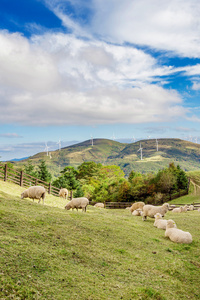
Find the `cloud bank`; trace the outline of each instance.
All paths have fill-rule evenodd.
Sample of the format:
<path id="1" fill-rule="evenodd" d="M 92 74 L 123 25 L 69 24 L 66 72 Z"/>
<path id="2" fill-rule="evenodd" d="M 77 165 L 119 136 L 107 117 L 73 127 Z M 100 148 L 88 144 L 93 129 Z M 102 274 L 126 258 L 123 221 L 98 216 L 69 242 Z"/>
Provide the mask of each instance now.
<path id="1" fill-rule="evenodd" d="M 177 71 L 172 67 L 160 66 L 152 56 L 137 48 L 120 45 L 115 45 L 102 41 L 81 39 L 72 34 L 48 33 L 33 36 L 30 40 L 17 33 L 12 34 L 6 31 L 0 31 L 0 102 L 1 106 L 0 119 L 2 123 L 15 123 L 23 125 L 81 125 L 154 122 L 166 121 L 185 116 L 187 111 L 183 108 L 181 96 L 174 90 L 167 90 L 162 87 L 160 77 L 168 75 Z"/>

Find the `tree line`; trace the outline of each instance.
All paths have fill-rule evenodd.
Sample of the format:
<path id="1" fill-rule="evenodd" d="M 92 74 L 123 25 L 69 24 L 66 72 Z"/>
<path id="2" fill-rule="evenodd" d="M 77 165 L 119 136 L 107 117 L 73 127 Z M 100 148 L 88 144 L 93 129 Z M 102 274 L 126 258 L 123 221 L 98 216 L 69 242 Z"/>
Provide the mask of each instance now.
<path id="1" fill-rule="evenodd" d="M 181 190 L 186 190 L 188 186 L 188 179 L 185 173 L 178 164 L 177 167 L 174 163 L 170 163 L 169 166 L 155 173 L 143 174 L 132 170 L 129 174 L 128 178 L 126 178 L 124 173 L 119 166 L 111 165 L 107 166 L 90 161 L 89 162 L 85 162 L 76 168 L 69 166 L 65 167 L 57 178 L 53 180 L 52 185 L 59 188 L 67 188 L 68 190 L 73 192 L 73 197 L 77 197 L 86 196 L 90 201 L 103 202 L 105 201 L 110 202 L 128 202 L 143 201 L 148 203 L 157 204 L 165 202 L 166 197 Z M 24 170 L 26 173 L 45 181 L 50 182 L 52 177 L 45 164 L 45 161 L 42 160 L 36 172 L 30 161 L 29 160 Z"/>

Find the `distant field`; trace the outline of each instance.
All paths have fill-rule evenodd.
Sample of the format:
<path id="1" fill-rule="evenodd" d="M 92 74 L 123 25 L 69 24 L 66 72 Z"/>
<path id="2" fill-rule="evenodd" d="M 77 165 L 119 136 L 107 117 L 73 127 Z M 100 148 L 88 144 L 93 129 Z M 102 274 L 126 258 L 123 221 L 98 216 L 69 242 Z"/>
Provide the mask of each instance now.
<path id="1" fill-rule="evenodd" d="M 74 299 L 123 299 L 127 300 L 134 299 L 164 299 L 168 300 L 181 299 L 200 299 L 200 293 L 200 214 L 197 210 L 181 214 L 166 213 L 166 219 L 173 218 L 179 228 L 191 232 L 194 241 L 189 245 L 174 244 L 164 236 L 164 231 L 153 227 L 154 219 L 149 219 L 144 223 L 140 217 L 133 217 L 128 210 L 109 210 L 99 209 L 89 206 L 87 213 L 67 211 L 63 209 L 65 201 L 48 195 L 44 206 L 27 199 L 20 200 L 22 188 L 0 181 L 0 224 L 1 228 L 0 239 L 1 254 L 0 259 L 0 299 L 53 299 L 57 300 Z M 187 202 L 193 202 L 193 198 L 187 198 Z"/>

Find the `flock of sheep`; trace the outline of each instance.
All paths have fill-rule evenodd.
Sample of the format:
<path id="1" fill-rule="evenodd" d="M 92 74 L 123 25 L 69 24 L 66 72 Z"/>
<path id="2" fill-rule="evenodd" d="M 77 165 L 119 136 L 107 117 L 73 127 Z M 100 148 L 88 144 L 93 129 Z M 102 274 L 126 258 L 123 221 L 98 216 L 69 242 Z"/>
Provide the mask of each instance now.
<path id="1" fill-rule="evenodd" d="M 155 218 L 154 226 L 161 229 L 165 229 L 165 237 L 169 237 L 170 240 L 177 243 L 186 243 L 188 244 L 192 242 L 192 235 L 188 232 L 183 231 L 180 229 L 178 229 L 174 221 L 170 220 L 163 219 L 163 218 L 169 209 L 169 204 L 165 203 L 161 206 L 155 206 L 147 204 L 146 206 L 144 202 L 136 202 L 129 208 L 133 216 L 142 216 L 144 222 L 148 217 Z M 21 199 L 26 198 L 37 199 L 38 199 L 40 204 L 41 199 L 43 199 L 43 205 L 44 202 L 46 191 L 44 187 L 40 186 L 32 186 L 25 190 L 21 195 Z M 81 208 L 83 212 L 86 212 L 87 205 L 89 204 L 89 200 L 83 196 L 79 198 L 74 198 L 66 204 L 65 209 L 67 210 L 76 208 L 77 210 Z M 189 207 L 186 205 L 178 208 L 175 208 L 171 211 L 174 213 L 180 213 L 185 212 L 188 210 L 193 210 L 195 206 L 191 205 Z M 68 194 L 68 190 L 63 188 L 59 191 L 59 196 L 67 200 Z M 94 206 L 103 208 L 105 204 L 101 203 L 98 203 Z M 198 210 L 200 211 L 200 207 Z"/>
<path id="2" fill-rule="evenodd" d="M 143 202 L 136 202 L 129 208 L 133 216 L 142 216 L 143 222 L 147 217 L 154 218 L 155 218 L 154 226 L 160 229 L 166 230 L 165 231 L 165 237 L 169 237 L 170 240 L 176 243 L 184 243 L 188 244 L 192 242 L 192 235 L 189 233 L 177 228 L 176 224 L 173 220 L 169 220 L 163 219 L 163 218 L 169 209 L 169 204 L 165 203 L 161 206 L 145 205 L 145 203 Z M 195 206 L 191 205 L 189 207 L 186 205 L 183 207 L 175 208 L 171 211 L 174 213 L 178 213 L 185 212 L 188 210 L 193 210 Z"/>
<path id="3" fill-rule="evenodd" d="M 46 196 L 46 191 L 44 187 L 40 186 L 32 186 L 25 190 L 21 195 L 21 199 L 26 198 L 28 198 L 33 199 L 33 203 L 35 198 L 36 199 L 40 200 L 37 202 L 40 203 L 41 199 L 43 199 L 43 203 L 44 205 L 45 194 Z M 72 208 L 72 211 L 75 207 L 77 210 L 81 207 L 82 211 L 86 212 L 87 205 L 89 204 L 89 200 L 88 199 L 84 197 L 79 197 L 81 198 L 74 198 L 66 204 L 65 209 L 69 210 L 70 209 Z M 61 197 L 65 199 L 67 199 L 68 195 L 68 190 L 64 188 L 60 190 L 59 195 Z"/>

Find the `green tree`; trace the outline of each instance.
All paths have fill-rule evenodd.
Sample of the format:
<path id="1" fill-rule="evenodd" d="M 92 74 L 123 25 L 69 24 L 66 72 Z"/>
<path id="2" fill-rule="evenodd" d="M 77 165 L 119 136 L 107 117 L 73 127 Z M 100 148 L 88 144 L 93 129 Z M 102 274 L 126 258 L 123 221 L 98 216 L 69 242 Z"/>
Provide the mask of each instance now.
<path id="1" fill-rule="evenodd" d="M 84 197 L 84 192 L 81 186 L 82 185 L 78 185 L 78 186 L 74 194 L 75 199 L 76 198 L 80 197 Z"/>
<path id="2" fill-rule="evenodd" d="M 41 180 L 48 182 L 50 182 L 52 177 L 52 175 L 48 172 L 47 167 L 44 160 L 41 160 L 41 164 L 38 167 L 39 169 L 37 173 L 38 173 L 38 176 L 37 177 Z"/>
<path id="3" fill-rule="evenodd" d="M 73 191 L 77 189 L 80 185 L 79 181 L 77 179 L 78 172 L 74 167 L 70 166 L 67 167 L 66 167 L 60 172 L 61 174 L 61 176 L 55 180 L 54 180 L 52 184 L 57 187 L 60 188 L 66 188 L 71 191 Z M 79 192 L 80 194 L 80 191 Z"/>
<path id="4" fill-rule="evenodd" d="M 181 169 L 179 165 L 177 165 L 176 176 L 177 174 L 177 186 L 179 190 L 186 190 L 188 186 L 188 179 L 185 172 Z"/>
<path id="5" fill-rule="evenodd" d="M 29 159 L 26 165 L 24 165 L 24 171 L 25 173 L 30 175 L 34 177 L 37 177 L 37 173 L 34 169 L 34 167 Z"/>

